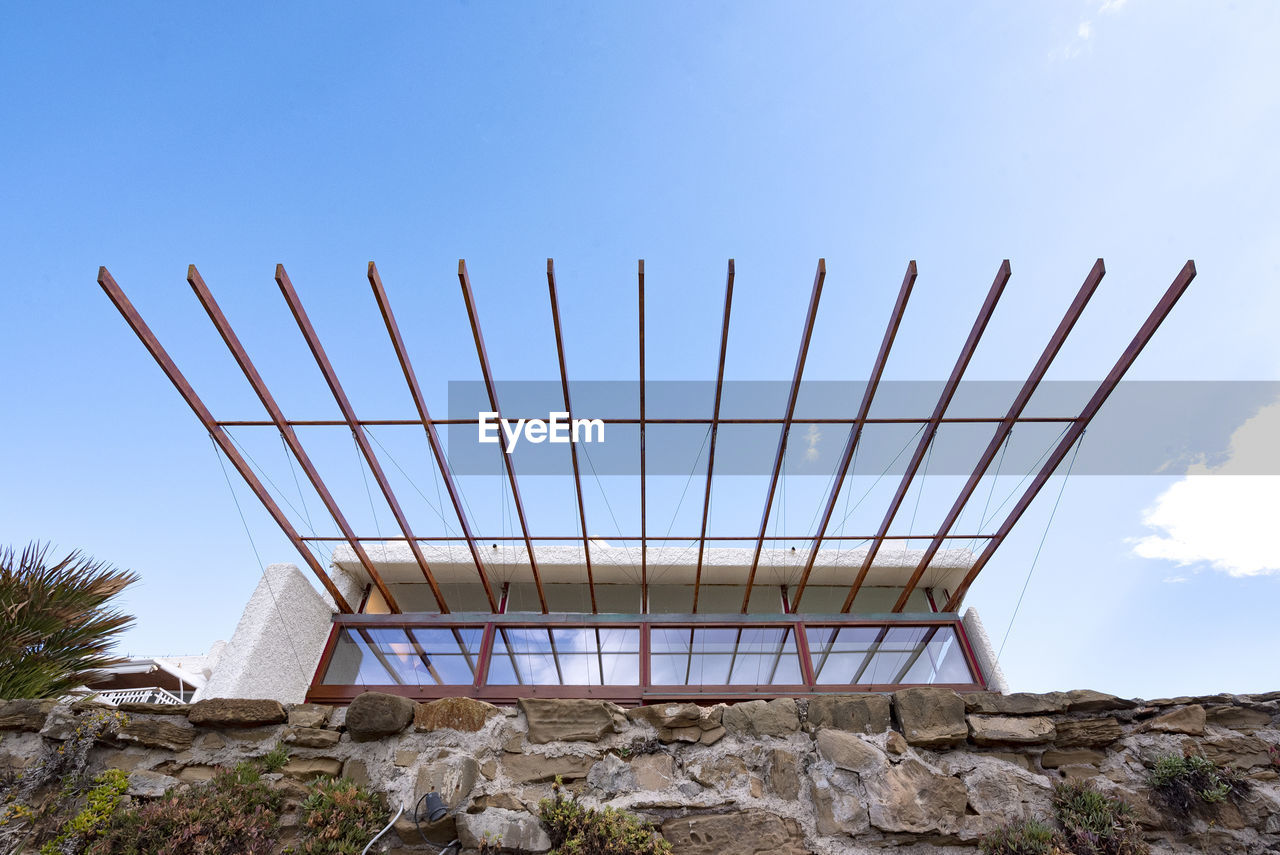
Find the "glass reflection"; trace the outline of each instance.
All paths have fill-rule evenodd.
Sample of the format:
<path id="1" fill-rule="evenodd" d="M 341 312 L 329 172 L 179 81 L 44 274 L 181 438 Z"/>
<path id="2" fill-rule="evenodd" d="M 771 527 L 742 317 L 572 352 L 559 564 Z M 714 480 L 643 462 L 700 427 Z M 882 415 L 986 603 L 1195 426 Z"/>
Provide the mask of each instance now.
<path id="1" fill-rule="evenodd" d="M 793 629 L 789 627 L 753 627 L 731 628 L 705 627 L 654 627 L 651 631 L 651 681 L 653 685 L 794 685 L 803 683 Z"/>
<path id="2" fill-rule="evenodd" d="M 327 685 L 464 685 L 473 683 L 482 634 L 482 627 L 451 629 L 429 628 L 342 628 L 322 682 Z"/>
<path id="3" fill-rule="evenodd" d="M 507 627 L 496 631 L 487 681 L 487 685 L 639 685 L 639 628 L 553 628 Z"/>
<path id="4" fill-rule="evenodd" d="M 952 626 L 893 626 L 889 627 L 807 627 L 807 636 L 814 661 L 816 683 L 820 685 L 967 684 L 975 681 Z"/>

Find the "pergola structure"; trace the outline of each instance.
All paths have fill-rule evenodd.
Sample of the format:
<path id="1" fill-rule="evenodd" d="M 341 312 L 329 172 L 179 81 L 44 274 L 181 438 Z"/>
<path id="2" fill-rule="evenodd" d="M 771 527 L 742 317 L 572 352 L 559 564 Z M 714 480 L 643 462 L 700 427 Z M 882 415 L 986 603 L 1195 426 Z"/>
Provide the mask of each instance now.
<path id="1" fill-rule="evenodd" d="M 531 531 L 512 455 L 501 455 L 519 529 L 514 535 L 475 531 L 437 427 L 477 423 L 477 417 L 434 418 L 429 411 L 383 282 L 371 261 L 367 277 L 417 413 L 407 420 L 358 417 L 283 265 L 274 278 L 342 414 L 339 420 L 292 420 L 284 414 L 195 266 L 186 279 L 270 417 L 266 420 L 221 420 L 214 417 L 105 267 L 99 270 L 99 283 L 215 442 L 327 591 L 338 612 L 309 696 L 314 700 L 341 701 L 372 686 L 424 698 L 466 694 L 498 701 L 524 696 L 587 696 L 637 702 L 699 695 L 727 699 L 789 694 L 883 690 L 916 683 L 985 689 L 986 681 L 957 614 L 967 590 L 1060 465 L 1195 276 L 1193 261 L 1185 264 L 1086 404 L 1077 413 L 1043 418 L 1023 413 L 1106 272 L 1101 258 L 1093 266 L 1006 412 L 983 417 L 948 416 L 950 405 L 1011 274 L 1008 261 L 1002 262 L 929 416 L 872 418 L 872 405 L 917 276 L 915 261 L 908 264 L 856 413 L 852 418 L 796 419 L 797 401 L 827 270 L 819 259 L 784 410 L 773 418 L 726 418 L 721 409 L 735 275 L 733 260 L 728 263 L 713 407 L 708 418 L 650 418 L 645 399 L 645 262 L 637 269 L 639 374 L 638 418 L 602 418 L 602 422 L 639 427 L 639 534 L 618 539 L 639 543 L 639 605 L 621 613 L 600 603 L 602 549 L 589 529 L 577 447 L 569 444 L 579 531 L 572 535 Z M 847 435 L 794 588 L 782 587 L 778 611 L 760 615 L 749 608 L 767 544 L 786 539 L 767 534 L 789 441 L 796 423 L 835 425 Z M 646 427 L 671 423 L 708 427 L 706 482 L 699 533 L 678 538 L 649 531 L 646 483 Z M 735 536 L 707 534 L 718 430 L 726 424 L 770 425 L 779 428 L 758 528 Z M 866 425 L 902 423 L 920 426 L 912 454 L 874 532 L 836 535 L 828 531 Z M 460 527 L 457 535 L 419 536 L 398 500 L 366 429 L 384 424 L 421 427 Z M 939 428 L 951 423 L 988 423 L 994 432 L 939 526 L 931 533 L 890 534 Z M 399 535 L 364 536 L 353 529 L 294 430 L 304 425 L 348 428 L 399 529 Z M 989 533 L 955 533 L 955 524 L 1017 424 L 1058 422 L 1064 431 L 999 526 Z M 341 534 L 335 537 L 303 536 L 237 448 L 226 427 L 273 427 L 282 439 Z M 672 614 L 650 609 L 652 554 L 673 539 L 697 544 L 691 567 L 692 609 Z M 888 612 L 860 613 L 853 607 L 888 540 L 929 540 L 901 571 L 898 596 Z M 702 597 L 721 542 L 752 542 L 739 561 L 745 591 L 740 608 L 707 610 Z M 509 611 L 507 585 L 497 586 L 480 544 L 500 542 L 518 551 L 536 595 L 537 610 Z M 958 569 L 941 605 L 928 590 L 928 610 L 908 611 L 923 580 L 950 541 L 981 541 L 983 548 Z M 490 408 L 503 416 L 465 261 L 456 269 Z M 325 568 L 308 546 L 334 540 L 369 587 L 356 604 L 332 576 L 341 561 Z M 564 410 L 574 418 L 554 264 L 548 258 L 546 276 Z M 404 609 L 388 576 L 391 553 L 426 584 L 434 609 Z M 839 611 L 813 612 L 801 608 L 817 572 L 840 577 L 845 595 Z M 550 574 L 563 581 L 566 566 L 581 576 L 572 581 L 585 588 L 590 611 L 557 611 L 549 601 Z M 455 577 L 461 567 L 481 595 L 482 610 L 456 608 L 442 590 L 441 573 Z M 823 543 L 864 541 L 852 564 L 831 566 Z"/>

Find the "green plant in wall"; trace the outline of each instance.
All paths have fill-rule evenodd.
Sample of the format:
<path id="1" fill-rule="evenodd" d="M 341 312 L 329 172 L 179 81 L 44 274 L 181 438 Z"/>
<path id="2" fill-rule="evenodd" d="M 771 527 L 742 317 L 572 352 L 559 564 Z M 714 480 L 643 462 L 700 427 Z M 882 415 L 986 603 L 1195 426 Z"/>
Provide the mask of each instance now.
<path id="1" fill-rule="evenodd" d="M 27 844 L 34 845 L 58 832 L 74 812 L 91 784 L 86 775 L 89 752 L 98 740 L 111 737 L 127 721 L 127 717 L 116 711 L 99 710 L 79 716 L 70 734 L 60 744 L 47 743 L 43 753 L 33 764 L 19 774 L 5 780 L 0 787 L 0 852 L 9 853 L 22 850 Z"/>
<path id="2" fill-rule="evenodd" d="M 1149 782 L 1153 791 L 1153 801 L 1169 816 L 1184 825 L 1193 813 L 1211 812 L 1218 805 L 1229 800 L 1237 800 L 1248 792 L 1248 782 L 1235 769 L 1219 766 L 1206 758 L 1196 755 L 1187 756 L 1167 755 L 1157 760 L 1149 776 Z"/>
<path id="3" fill-rule="evenodd" d="M 274 851 L 283 797 L 263 781 L 258 767 L 242 762 L 232 769 L 218 771 L 207 783 L 170 792 L 160 799 L 117 813 L 109 827 L 85 849 L 88 855 L 269 855 Z"/>
<path id="4" fill-rule="evenodd" d="M 268 773 L 273 773 L 281 771 L 288 762 L 290 755 L 289 750 L 283 745 L 278 745 L 270 751 L 257 758 L 257 762 L 262 771 Z"/>
<path id="5" fill-rule="evenodd" d="M 292 851 L 306 855 L 359 855 L 368 843 L 386 824 L 389 814 L 384 796 L 360 786 L 347 779 L 317 781 L 301 806 L 301 844 Z"/>
<path id="6" fill-rule="evenodd" d="M 1119 800 L 1106 796 L 1087 781 L 1055 784 L 1052 800 L 1056 818 L 1062 828 L 1067 849 L 1076 855 L 1148 855 L 1149 847 L 1142 838 L 1141 830 L 1131 808 Z"/>
<path id="7" fill-rule="evenodd" d="M 550 855 L 664 855 L 671 852 L 670 844 L 658 837 L 637 818 L 627 813 L 608 807 L 597 809 L 584 806 L 573 797 L 566 795 L 561 781 L 557 778 L 553 790 L 553 798 L 540 801 L 540 817 L 547 827 L 552 846 Z"/>
<path id="8" fill-rule="evenodd" d="M 101 835 L 109 825 L 128 789 L 128 777 L 124 771 L 112 769 L 104 772 L 94 779 L 93 786 L 87 793 L 84 807 L 64 825 L 58 836 L 44 844 L 39 851 L 39 855 L 73 855 L 82 851 L 87 843 Z"/>
<path id="9" fill-rule="evenodd" d="M 73 552 L 55 561 L 49 557 L 49 546 L 31 543 L 19 554 L 11 547 L 0 548 L 0 699 L 60 697 L 80 686 L 96 671 L 123 661 L 109 654 L 116 638 L 134 619 L 109 607 L 112 599 L 137 579 L 137 575 Z"/>
<path id="10" fill-rule="evenodd" d="M 1066 852 L 1064 840 L 1057 830 L 1039 820 L 1028 819 L 1012 823 L 985 836 L 978 842 L 982 855 L 1062 855 Z"/>

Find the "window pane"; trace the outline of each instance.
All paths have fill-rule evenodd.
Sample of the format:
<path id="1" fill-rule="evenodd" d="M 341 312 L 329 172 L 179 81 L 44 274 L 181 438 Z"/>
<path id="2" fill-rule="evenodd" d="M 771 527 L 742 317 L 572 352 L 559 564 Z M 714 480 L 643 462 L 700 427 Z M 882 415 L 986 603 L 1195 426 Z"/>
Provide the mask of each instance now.
<path id="1" fill-rule="evenodd" d="M 652 682 L 656 685 L 751 685 L 796 684 L 801 682 L 799 662 L 793 633 L 790 627 L 692 628 L 664 628 L 653 628 L 651 635 Z"/>
<path id="2" fill-rule="evenodd" d="M 552 628 L 508 627 L 496 633 L 487 685 L 639 685 L 639 630 L 632 628 Z"/>

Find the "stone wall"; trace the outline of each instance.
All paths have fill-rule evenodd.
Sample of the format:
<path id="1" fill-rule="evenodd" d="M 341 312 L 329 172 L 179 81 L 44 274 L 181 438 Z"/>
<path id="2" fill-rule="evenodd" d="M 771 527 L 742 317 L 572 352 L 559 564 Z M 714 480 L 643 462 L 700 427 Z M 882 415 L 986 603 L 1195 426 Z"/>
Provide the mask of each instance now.
<path id="1" fill-rule="evenodd" d="M 682 855 L 725 853 L 866 853 L 893 846 L 899 855 L 975 853 L 980 835 L 1013 819 L 1051 816 L 1049 797 L 1054 781 L 1086 778 L 1132 805 L 1156 853 L 1280 852 L 1280 693 L 1133 701 L 1091 691 L 1003 695 L 922 688 L 893 694 L 753 701 L 730 706 L 669 703 L 627 710 L 593 700 L 529 700 L 507 709 L 460 697 L 424 704 L 369 692 L 345 708 L 217 698 L 182 707 L 125 705 L 128 721 L 115 739 L 94 749 L 92 765 L 127 770 L 133 797 L 144 798 L 209 777 L 215 767 L 262 755 L 282 743 L 292 751 L 287 767 L 272 778 L 295 806 L 309 778 L 345 775 L 385 792 L 394 808 L 434 788 L 454 812 L 427 836 L 444 843 L 456 836 L 473 852 L 486 831 L 512 850 L 544 852 L 550 844 L 535 812 L 557 776 L 589 803 L 621 807 L 649 819 Z M 1252 783 L 1248 797 L 1180 830 L 1149 801 L 1148 769 L 1159 755 L 1191 753 L 1240 769 Z M 86 708 L 31 701 L 0 702 L 0 768 L 19 769 L 67 737 Z M 428 851 L 412 822 L 401 818 L 381 851 Z"/>

